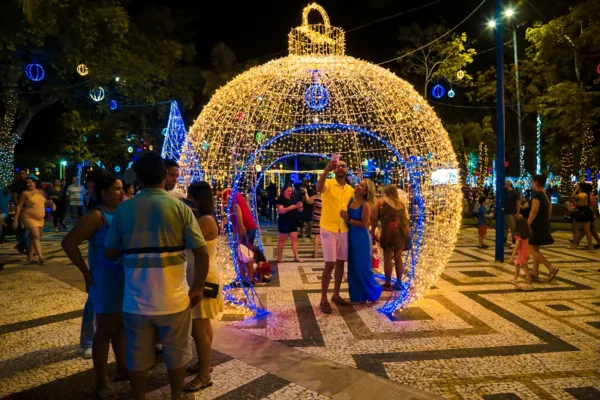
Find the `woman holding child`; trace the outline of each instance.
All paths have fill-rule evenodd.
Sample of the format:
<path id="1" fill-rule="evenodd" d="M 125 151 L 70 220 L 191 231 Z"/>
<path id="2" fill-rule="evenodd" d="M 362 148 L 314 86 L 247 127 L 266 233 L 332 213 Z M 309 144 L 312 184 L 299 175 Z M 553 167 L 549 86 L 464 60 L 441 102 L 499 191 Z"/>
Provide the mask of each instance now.
<path id="1" fill-rule="evenodd" d="M 353 303 L 364 303 L 378 300 L 382 292 L 382 287 L 375 279 L 372 269 L 372 239 L 370 233 L 372 211 L 376 200 L 376 191 L 374 183 L 368 179 L 360 182 L 355 189 L 355 196 L 348 205 L 348 211 L 341 211 L 341 217 L 347 221 L 349 229 L 348 238 L 348 280 L 350 299 Z"/>

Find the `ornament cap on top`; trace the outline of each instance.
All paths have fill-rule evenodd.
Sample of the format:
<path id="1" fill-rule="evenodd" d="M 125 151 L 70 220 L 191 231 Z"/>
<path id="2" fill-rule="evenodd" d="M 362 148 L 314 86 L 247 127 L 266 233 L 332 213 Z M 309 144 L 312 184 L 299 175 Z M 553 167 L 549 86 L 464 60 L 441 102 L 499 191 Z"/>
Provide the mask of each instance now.
<path id="1" fill-rule="evenodd" d="M 302 20 L 302 25 L 293 29 L 289 34 L 288 46 L 290 55 L 345 55 L 345 35 L 343 30 L 337 27 L 331 26 L 329 18 L 324 8 L 316 3 L 311 3 L 303 9 Z M 318 24 L 309 24 L 308 19 L 309 12 L 315 10 L 321 15 L 323 22 Z"/>

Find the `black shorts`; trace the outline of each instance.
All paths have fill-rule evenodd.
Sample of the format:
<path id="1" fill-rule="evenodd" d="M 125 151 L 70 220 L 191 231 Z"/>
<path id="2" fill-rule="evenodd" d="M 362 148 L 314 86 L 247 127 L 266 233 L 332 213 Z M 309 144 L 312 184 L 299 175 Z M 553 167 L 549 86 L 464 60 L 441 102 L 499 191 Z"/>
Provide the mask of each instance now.
<path id="1" fill-rule="evenodd" d="M 278 230 L 280 234 L 287 234 L 295 232 L 299 231 L 298 230 L 298 226 L 296 221 L 286 222 L 288 221 L 282 221 L 280 218 L 278 221 Z"/>

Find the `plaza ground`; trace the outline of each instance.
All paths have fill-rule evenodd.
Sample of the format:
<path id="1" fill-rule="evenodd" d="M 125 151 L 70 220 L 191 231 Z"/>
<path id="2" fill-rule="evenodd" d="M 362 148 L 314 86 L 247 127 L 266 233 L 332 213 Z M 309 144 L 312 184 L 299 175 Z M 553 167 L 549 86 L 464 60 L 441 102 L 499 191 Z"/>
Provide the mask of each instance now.
<path id="1" fill-rule="evenodd" d="M 476 249 L 476 229 L 463 227 L 454 253 L 442 276 L 424 298 L 407 309 L 388 317 L 375 311 L 376 305 L 333 307 L 333 315 L 323 315 L 318 309 L 323 260 L 312 258 L 312 242 L 301 239 L 300 252 L 305 264 L 293 263 L 288 243 L 283 264 L 275 266 L 278 275 L 268 287 L 258 287 L 257 292 L 270 314 L 264 319 L 247 319 L 231 308 L 216 326 L 213 359 L 213 387 L 197 394 L 196 399 L 358 399 L 435 398 L 499 400 L 508 399 L 600 399 L 600 252 L 567 249 L 570 232 L 555 232 L 556 243 L 544 249 L 548 257 L 561 271 L 551 284 L 537 284 L 532 292 L 521 291 L 508 282 L 514 267 L 493 262 L 493 230 L 488 231 L 489 250 Z M 63 234 L 47 233 L 42 244 L 50 262 L 45 266 L 23 266 L 12 241 L 0 246 L 0 260 L 4 266 L 0 279 L 0 399 L 93 399 L 94 374 L 91 360 L 80 359 L 79 336 L 82 308 L 86 298 L 80 274 L 66 258 L 59 245 Z M 167 399 L 168 392 L 163 360 L 159 357 L 150 379 L 150 399 Z M 276 236 L 274 227 L 264 227 L 266 255 L 275 259 Z M 127 398 L 128 383 L 118 383 L 120 398 Z"/>

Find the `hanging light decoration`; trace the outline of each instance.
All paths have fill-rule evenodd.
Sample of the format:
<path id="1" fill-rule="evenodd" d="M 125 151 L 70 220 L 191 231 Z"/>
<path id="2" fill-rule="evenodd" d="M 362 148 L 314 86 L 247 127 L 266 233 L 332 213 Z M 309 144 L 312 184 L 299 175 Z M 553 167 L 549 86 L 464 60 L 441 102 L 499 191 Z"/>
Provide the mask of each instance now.
<path id="1" fill-rule="evenodd" d="M 103 88 L 101 87 L 99 87 L 95 89 L 91 89 L 89 92 L 90 98 L 95 101 L 98 102 L 103 100 L 105 96 L 105 92 Z"/>
<path id="2" fill-rule="evenodd" d="M 109 109 L 113 111 L 117 109 L 118 105 L 118 104 L 115 100 L 111 100 L 109 103 Z"/>
<path id="3" fill-rule="evenodd" d="M 445 177 L 457 176 L 458 164 L 448 135 L 434 111 L 412 86 L 388 70 L 345 54 L 345 35 L 342 29 L 330 25 L 326 12 L 314 2 L 304 9 L 301 26 L 292 30 L 288 36 L 289 56 L 277 59 L 244 72 L 216 91 L 189 131 L 187 139 L 192 150 L 199 160 L 197 167 L 187 158 L 181 162 L 184 187 L 193 180 L 193 173 L 209 178 L 216 183 L 231 182 L 234 193 L 252 191 L 258 166 L 280 165 L 276 180 L 304 176 L 307 170 L 283 172 L 281 156 L 301 153 L 323 155 L 338 154 L 351 170 L 363 172 L 362 161 L 369 160 L 373 172 L 384 173 L 390 183 L 407 185 L 411 192 L 411 247 L 406 262 L 406 280 L 380 310 L 388 314 L 423 297 L 428 289 L 441 274 L 453 251 L 460 223 L 462 194 L 459 182 Z M 244 281 L 238 270 L 237 236 L 233 233 L 229 205 L 223 210 L 225 221 L 225 245 L 230 251 L 220 251 L 219 261 L 224 275 L 238 283 Z M 256 315 L 265 312 L 251 285 L 243 291 L 225 284 L 225 298 L 233 304 L 244 306 Z M 307 16 L 311 10 L 320 12 L 324 23 L 309 25 Z M 259 228 L 256 247 L 262 248 Z M 241 109 L 244 113 L 243 120 L 237 117 Z M 257 131 L 265 137 L 257 141 Z"/>
<path id="4" fill-rule="evenodd" d="M 84 64 L 82 63 L 77 66 L 77 71 L 79 75 L 84 76 L 88 75 L 89 71 L 88 67 Z"/>
<path id="5" fill-rule="evenodd" d="M 433 97 L 437 99 L 439 99 L 444 96 L 445 92 L 445 91 L 444 87 L 438 84 L 434 86 L 431 91 Z"/>
<path id="6" fill-rule="evenodd" d="M 45 72 L 43 67 L 39 64 L 34 62 L 35 63 L 28 64 L 25 69 L 25 73 L 28 78 L 29 79 L 34 82 L 37 82 L 42 80 L 45 76 Z"/>
<path id="7" fill-rule="evenodd" d="M 458 71 L 457 72 L 457 77 L 460 81 L 461 80 L 464 78 L 465 74 L 465 72 L 461 70 L 460 70 Z"/>
<path id="8" fill-rule="evenodd" d="M 454 98 L 455 96 L 455 91 L 451 88 L 448 92 L 447 94 L 449 98 Z"/>
<path id="9" fill-rule="evenodd" d="M 129 146 L 127 149 L 128 153 L 133 153 L 134 150 L 133 147 Z"/>

